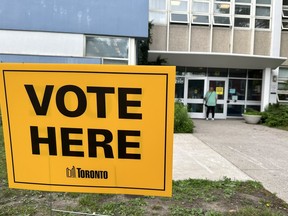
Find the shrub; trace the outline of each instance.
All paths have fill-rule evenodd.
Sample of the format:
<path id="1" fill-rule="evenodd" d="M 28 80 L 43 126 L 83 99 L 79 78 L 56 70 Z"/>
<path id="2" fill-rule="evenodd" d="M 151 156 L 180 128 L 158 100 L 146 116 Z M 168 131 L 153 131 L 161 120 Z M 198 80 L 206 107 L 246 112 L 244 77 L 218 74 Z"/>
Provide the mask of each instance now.
<path id="1" fill-rule="evenodd" d="M 174 119 L 174 133 L 192 133 L 193 131 L 194 126 L 193 122 L 189 117 L 187 110 L 187 107 L 183 105 L 183 104 L 179 102 L 175 102 Z"/>
<path id="2" fill-rule="evenodd" d="M 272 104 L 274 105 L 270 105 L 266 108 L 265 112 L 262 113 L 262 122 L 266 125 L 270 127 L 288 127 L 288 106 L 279 104 Z"/>
<path id="3" fill-rule="evenodd" d="M 262 113 L 254 109 L 250 108 L 246 108 L 245 112 L 244 113 L 244 114 L 249 115 L 262 115 Z"/>

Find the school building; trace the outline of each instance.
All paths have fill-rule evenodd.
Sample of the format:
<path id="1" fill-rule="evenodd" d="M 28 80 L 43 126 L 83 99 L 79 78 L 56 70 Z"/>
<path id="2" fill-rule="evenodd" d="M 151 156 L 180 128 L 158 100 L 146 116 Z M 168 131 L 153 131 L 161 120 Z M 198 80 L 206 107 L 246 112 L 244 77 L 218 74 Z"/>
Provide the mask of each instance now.
<path id="1" fill-rule="evenodd" d="M 159 56 L 167 61 L 167 65 L 177 65 L 176 90 L 175 97 L 187 105 L 190 116 L 194 118 L 204 118 L 205 109 L 203 105 L 203 97 L 210 86 L 214 87 L 218 95 L 218 101 L 215 117 L 222 119 L 240 117 L 244 110 L 248 107 L 263 111 L 269 103 L 288 103 L 288 0 L 274 0 L 149 0 L 149 21 L 154 24 L 151 30 L 152 38 L 152 43 L 150 47 L 149 56 L 150 61 L 155 61 Z"/>
<path id="2" fill-rule="evenodd" d="M 175 98 L 187 105 L 190 116 L 194 118 L 204 118 L 203 96 L 210 86 L 214 87 L 218 94 L 218 103 L 216 109 L 216 118 L 240 117 L 244 110 L 249 107 L 258 110 L 264 110 L 269 103 L 288 103 L 288 0 L 282 0 L 144 0 L 107 0 L 103 1 L 89 0 L 62 0 L 58 1 L 44 0 L 2 0 L 0 11 L 0 62 L 88 63 L 93 64 L 124 64 L 133 65 L 137 64 L 137 54 L 136 39 L 148 38 L 148 21 L 152 22 L 152 42 L 149 53 L 149 61 L 155 61 L 159 56 L 167 61 L 166 65 L 177 65 L 176 89 Z"/>

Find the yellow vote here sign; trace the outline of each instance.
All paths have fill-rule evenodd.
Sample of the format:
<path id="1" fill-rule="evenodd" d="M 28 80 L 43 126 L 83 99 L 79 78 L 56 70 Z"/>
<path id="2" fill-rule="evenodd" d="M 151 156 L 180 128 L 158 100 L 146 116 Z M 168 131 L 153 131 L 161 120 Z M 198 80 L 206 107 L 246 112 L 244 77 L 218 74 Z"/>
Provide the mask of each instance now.
<path id="1" fill-rule="evenodd" d="M 172 196 L 172 156 L 174 104 L 175 67 L 149 66 L 118 66 L 62 64 L 0 64 L 1 70 L 1 105 L 9 183 L 10 188 L 54 191 L 103 193 L 118 193 L 163 196 Z"/>

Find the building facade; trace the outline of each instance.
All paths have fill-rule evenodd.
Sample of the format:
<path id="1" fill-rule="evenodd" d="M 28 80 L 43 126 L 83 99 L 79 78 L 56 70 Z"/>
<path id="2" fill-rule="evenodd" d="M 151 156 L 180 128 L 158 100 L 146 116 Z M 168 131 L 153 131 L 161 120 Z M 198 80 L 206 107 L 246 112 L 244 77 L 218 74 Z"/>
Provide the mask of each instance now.
<path id="1" fill-rule="evenodd" d="M 107 0 L 103 1 L 97 0 L 59 0 L 55 1 L 47 0 L 1 0 L 0 15 L 0 62 L 9 62 L 76 63 L 107 64 L 136 64 L 136 38 L 144 38 L 148 36 L 148 2 L 145 0 L 123 0 L 119 1 L 115 0 Z"/>
<path id="2" fill-rule="evenodd" d="M 286 83 L 288 79 L 288 0 L 274 0 L 149 0 L 149 20 L 153 25 L 151 30 L 152 38 L 149 54 L 149 58 L 152 62 L 159 56 L 167 61 L 167 65 L 177 65 L 176 89 L 175 98 L 187 105 L 190 116 L 196 118 L 205 118 L 205 108 L 203 104 L 203 98 L 206 92 L 211 86 L 215 88 L 218 95 L 218 103 L 216 107 L 216 118 L 240 117 L 246 108 L 251 108 L 263 111 L 268 104 L 277 102 L 288 103 L 288 88 Z"/>

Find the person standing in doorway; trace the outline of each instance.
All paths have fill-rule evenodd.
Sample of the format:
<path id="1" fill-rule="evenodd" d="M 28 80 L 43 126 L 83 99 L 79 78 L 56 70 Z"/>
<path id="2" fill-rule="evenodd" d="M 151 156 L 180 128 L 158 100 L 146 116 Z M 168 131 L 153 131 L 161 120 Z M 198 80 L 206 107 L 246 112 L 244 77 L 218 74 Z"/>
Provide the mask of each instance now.
<path id="1" fill-rule="evenodd" d="M 209 114 L 211 111 L 212 115 L 212 120 L 214 120 L 215 113 L 215 109 L 217 102 L 217 95 L 213 87 L 210 87 L 209 91 L 205 94 L 205 99 L 204 97 L 205 103 L 206 108 L 207 106 L 206 115 L 206 120 L 210 119 L 209 118 Z"/>

